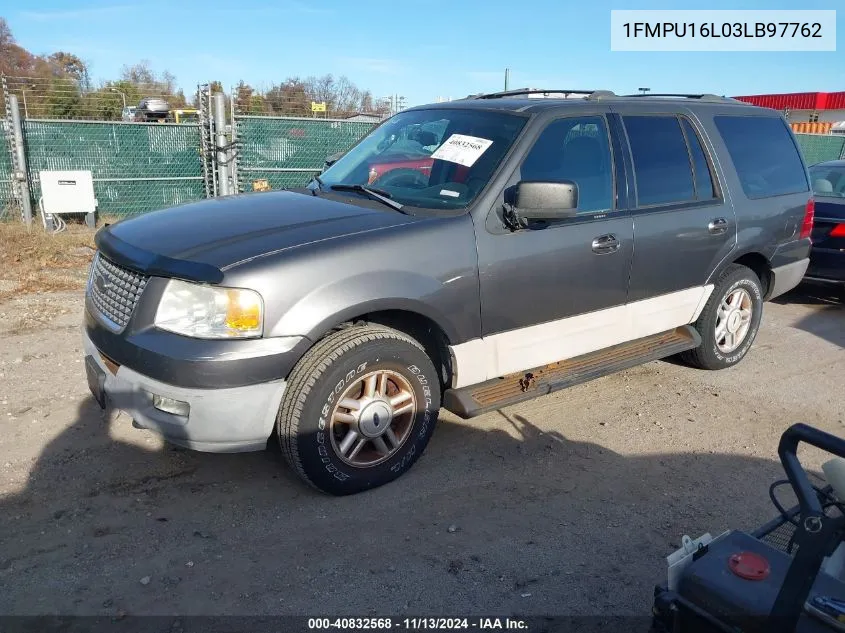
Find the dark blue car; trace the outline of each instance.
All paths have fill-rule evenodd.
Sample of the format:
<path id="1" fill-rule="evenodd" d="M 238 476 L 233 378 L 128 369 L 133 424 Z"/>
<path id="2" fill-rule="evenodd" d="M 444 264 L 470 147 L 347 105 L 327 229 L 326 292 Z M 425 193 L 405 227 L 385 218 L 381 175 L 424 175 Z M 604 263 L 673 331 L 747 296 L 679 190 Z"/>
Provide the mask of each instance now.
<path id="1" fill-rule="evenodd" d="M 810 264 L 804 280 L 838 286 L 840 294 L 845 298 L 845 160 L 834 160 L 816 164 L 809 168 L 815 199 L 815 220 L 812 235 L 813 246 L 811 251 Z"/>

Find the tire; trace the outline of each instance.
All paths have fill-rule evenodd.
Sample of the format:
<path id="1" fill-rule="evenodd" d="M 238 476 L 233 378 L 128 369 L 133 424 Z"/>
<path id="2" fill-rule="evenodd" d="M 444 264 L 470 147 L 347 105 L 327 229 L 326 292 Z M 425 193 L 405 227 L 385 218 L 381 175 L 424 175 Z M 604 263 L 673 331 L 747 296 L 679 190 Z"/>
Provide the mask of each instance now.
<path id="1" fill-rule="evenodd" d="M 728 267 L 718 278 L 713 291 L 704 308 L 693 326 L 701 336 L 702 342 L 699 347 L 681 354 L 681 359 L 694 367 L 710 370 L 725 369 L 738 363 L 747 353 L 754 341 L 758 332 L 763 310 L 763 293 L 759 279 L 752 270 L 744 266 L 734 264 Z M 730 330 L 717 339 L 717 325 L 721 325 L 720 320 L 727 322 L 728 330 L 737 329 L 733 334 L 736 338 L 732 341 L 725 336 L 731 336 Z M 742 329 L 745 305 L 750 305 L 751 313 L 744 334 Z M 733 316 L 736 309 L 728 303 L 729 299 L 736 301 L 738 296 L 741 300 L 739 315 Z M 720 307 L 724 304 L 729 309 L 720 311 Z"/>
<path id="2" fill-rule="evenodd" d="M 277 428 L 282 450 L 289 464 L 304 480 L 325 493 L 339 496 L 353 494 L 386 484 L 408 471 L 424 451 L 434 430 L 440 407 L 440 385 L 436 368 L 419 343 L 403 333 L 386 327 L 368 325 L 345 328 L 322 339 L 299 361 L 290 374 L 277 419 Z M 356 403 L 357 409 L 341 405 Z"/>

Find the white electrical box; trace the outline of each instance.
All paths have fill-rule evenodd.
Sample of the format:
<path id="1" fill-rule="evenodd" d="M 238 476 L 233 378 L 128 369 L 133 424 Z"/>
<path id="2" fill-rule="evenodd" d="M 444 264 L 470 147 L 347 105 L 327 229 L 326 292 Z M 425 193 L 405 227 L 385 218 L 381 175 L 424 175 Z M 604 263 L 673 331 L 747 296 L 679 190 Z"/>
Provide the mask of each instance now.
<path id="1" fill-rule="evenodd" d="M 80 170 L 78 171 L 40 171 L 39 176 L 41 188 L 42 203 L 42 209 L 45 214 L 52 215 L 74 213 L 96 213 L 97 201 L 94 193 L 92 172 L 88 170 Z"/>

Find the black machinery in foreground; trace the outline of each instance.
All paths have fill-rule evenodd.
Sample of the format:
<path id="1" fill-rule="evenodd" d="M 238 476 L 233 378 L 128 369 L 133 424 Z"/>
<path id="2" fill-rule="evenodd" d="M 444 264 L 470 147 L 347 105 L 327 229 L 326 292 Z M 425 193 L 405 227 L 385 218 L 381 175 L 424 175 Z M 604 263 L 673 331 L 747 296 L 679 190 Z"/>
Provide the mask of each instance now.
<path id="1" fill-rule="evenodd" d="M 781 515 L 752 533 L 730 530 L 713 539 L 708 533 L 694 541 L 685 535 L 681 548 L 667 558 L 669 568 L 667 582 L 655 589 L 652 630 L 656 633 L 817 633 L 845 632 L 845 471 L 845 440 L 803 424 L 795 424 L 781 436 L 778 452 L 788 479 L 773 483 L 769 494 Z M 819 448 L 837 457 L 822 465 L 826 484 L 814 485 L 798 460 L 796 450 L 802 442 Z M 777 500 L 776 489 L 789 484 L 799 502 L 789 511 Z"/>

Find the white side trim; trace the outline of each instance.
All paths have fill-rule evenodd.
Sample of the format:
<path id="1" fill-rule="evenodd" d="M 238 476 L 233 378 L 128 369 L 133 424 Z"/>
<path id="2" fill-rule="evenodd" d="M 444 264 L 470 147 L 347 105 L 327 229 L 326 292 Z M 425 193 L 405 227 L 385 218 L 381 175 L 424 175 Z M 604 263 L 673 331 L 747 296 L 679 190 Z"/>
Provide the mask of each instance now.
<path id="1" fill-rule="evenodd" d="M 512 373 L 575 357 L 619 344 L 666 331 L 695 322 L 714 289 L 713 284 L 684 290 L 619 306 L 479 338 L 451 347 L 453 362 L 453 387 L 458 388 L 475 384 Z"/>
<path id="2" fill-rule="evenodd" d="M 693 323 L 698 319 L 700 315 L 707 303 L 714 289 L 714 284 L 709 284 L 711 285 L 704 286 L 702 295 L 698 305 L 689 323 Z"/>

